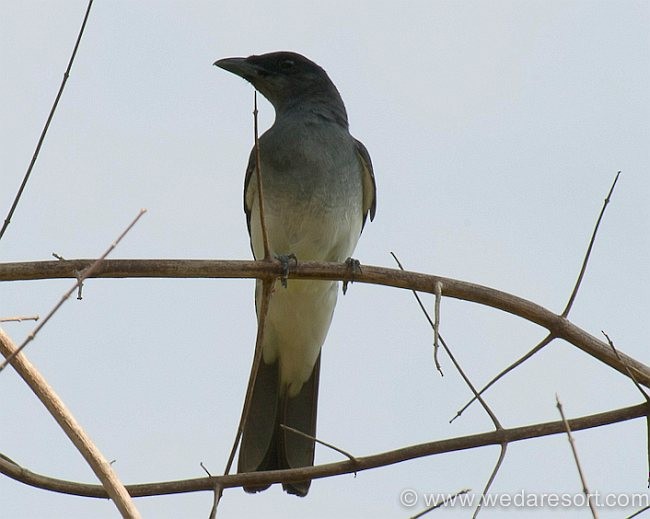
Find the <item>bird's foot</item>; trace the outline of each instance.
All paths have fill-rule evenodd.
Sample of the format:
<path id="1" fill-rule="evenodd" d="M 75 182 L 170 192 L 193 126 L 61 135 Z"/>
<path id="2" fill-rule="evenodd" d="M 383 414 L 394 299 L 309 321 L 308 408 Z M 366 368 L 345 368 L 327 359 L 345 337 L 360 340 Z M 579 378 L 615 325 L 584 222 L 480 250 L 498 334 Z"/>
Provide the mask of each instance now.
<path id="1" fill-rule="evenodd" d="M 344 279 L 342 288 L 344 296 L 347 293 L 348 284 L 353 282 L 355 274 L 360 274 L 362 271 L 360 261 L 349 256 L 345 261 L 346 266 L 351 279 L 349 281 Z"/>
<path id="2" fill-rule="evenodd" d="M 287 255 L 274 255 L 275 259 L 279 261 L 282 267 L 282 273 L 280 279 L 281 283 L 284 288 L 287 288 L 287 282 L 289 271 L 289 265 L 292 260 L 295 266 L 299 265 L 295 254 L 292 253 Z"/>

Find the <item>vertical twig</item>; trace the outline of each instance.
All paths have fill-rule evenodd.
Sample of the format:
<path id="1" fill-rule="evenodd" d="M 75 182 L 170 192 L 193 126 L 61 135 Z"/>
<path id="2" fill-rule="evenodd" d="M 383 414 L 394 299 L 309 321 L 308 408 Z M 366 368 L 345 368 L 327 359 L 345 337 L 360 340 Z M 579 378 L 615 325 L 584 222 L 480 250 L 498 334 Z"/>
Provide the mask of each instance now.
<path id="1" fill-rule="evenodd" d="M 258 123 L 257 92 L 255 90 L 254 101 L 254 136 L 255 158 L 255 172 L 257 184 L 259 212 L 264 252 L 264 260 L 271 260 L 270 250 L 266 225 L 264 206 L 261 170 L 261 163 L 259 142 Z"/>
<path id="2" fill-rule="evenodd" d="M 500 468 L 505 458 L 508 444 L 506 440 L 501 446 L 500 455 L 488 480 L 483 490 L 479 503 L 472 516 L 473 519 L 477 517 L 482 508 L 486 496 L 493 483 Z"/>
<path id="3" fill-rule="evenodd" d="M 0 240 L 1 240 L 7 228 L 16 209 L 30 176 L 40 151 L 49 127 L 61 97 L 71 69 L 88 19 L 93 0 L 89 0 L 88 6 L 70 58 L 61 83 L 60 87 L 41 134 L 29 165 L 20 187 L 10 209 L 0 230 Z"/>
<path id="4" fill-rule="evenodd" d="M 558 395 L 556 393 L 556 405 L 560 414 L 563 423 L 565 427 L 570 445 L 580 478 L 583 492 L 587 499 L 588 504 L 591 510 L 593 519 L 597 519 L 598 514 L 592 499 L 591 498 L 591 494 L 587 486 L 586 480 L 580 463 L 576 447 L 575 446 L 575 441 L 571 432 L 570 426 L 564 414 L 562 405 Z"/>
<path id="5" fill-rule="evenodd" d="M 440 307 L 442 296 L 442 283 L 438 281 L 435 285 L 435 294 L 434 317 L 434 362 L 436 367 L 440 374 L 444 376 L 438 357 L 439 345 L 439 338 L 440 316 Z"/>
<path id="6" fill-rule="evenodd" d="M 274 280 L 262 280 L 262 294 L 258 317 L 258 327 L 253 362 L 249 376 L 247 390 L 238 427 L 228 460 L 223 475 L 229 475 L 237 449 L 239 445 L 248 416 L 252 399 L 254 384 L 262 357 L 262 348 L 264 335 L 265 323 Z M 269 261 L 271 257 L 265 218 L 262 175 L 261 174 L 261 162 L 259 140 L 258 122 L 257 91 L 254 92 L 254 138 L 255 170 L 261 231 L 264 251 L 264 260 Z M 215 490 L 215 499 L 212 512 L 216 515 L 216 510 L 223 492 L 221 487 Z"/>
<path id="7" fill-rule="evenodd" d="M 262 285 L 262 294 L 258 318 L 258 325 L 253 363 L 250 371 L 246 395 L 241 415 L 234 442 L 224 471 L 224 475 L 228 475 L 232 466 L 237 449 L 247 420 L 252 399 L 254 385 L 257 374 L 262 358 L 262 348 L 266 318 L 274 280 L 263 280 Z"/>
<path id="8" fill-rule="evenodd" d="M 223 475 L 229 474 L 248 414 L 254 384 L 262 354 L 262 344 L 264 333 L 264 328 L 273 281 L 264 280 L 262 288 L 262 299 L 259 310 L 257 335 L 253 363 L 249 377 L 248 386 L 241 417 L 235 440 Z M 254 101 L 254 140 L 255 162 L 255 172 L 257 184 L 259 211 L 264 251 L 264 260 L 270 260 L 270 251 L 265 223 L 263 192 L 260 159 L 258 122 L 257 93 L 255 90 Z"/>
<path id="9" fill-rule="evenodd" d="M 567 317 L 576 297 L 586 270 L 589 259 L 594 245 L 598 230 L 608 204 L 621 172 L 622 171 L 618 171 L 603 204 L 593 231 L 577 280 L 564 310 L 561 315 L 563 317 Z"/>

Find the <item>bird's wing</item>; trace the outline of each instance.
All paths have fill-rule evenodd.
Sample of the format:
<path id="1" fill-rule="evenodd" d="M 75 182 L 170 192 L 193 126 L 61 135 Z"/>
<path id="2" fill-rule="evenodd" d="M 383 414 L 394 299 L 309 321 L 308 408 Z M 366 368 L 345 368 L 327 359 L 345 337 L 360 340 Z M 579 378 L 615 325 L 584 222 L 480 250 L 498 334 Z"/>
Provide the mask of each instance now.
<path id="1" fill-rule="evenodd" d="M 365 146 L 359 140 L 354 139 L 357 154 L 358 154 L 362 168 L 363 196 L 363 226 L 364 224 L 369 213 L 371 222 L 374 218 L 376 209 L 376 183 L 372 164 L 370 156 Z"/>
<path id="2" fill-rule="evenodd" d="M 243 197 L 244 207 L 249 235 L 251 234 L 251 222 L 250 222 L 253 203 L 253 192 L 249 193 L 250 182 L 255 172 L 256 163 L 255 154 L 255 149 L 254 147 L 250 154 L 245 176 Z"/>

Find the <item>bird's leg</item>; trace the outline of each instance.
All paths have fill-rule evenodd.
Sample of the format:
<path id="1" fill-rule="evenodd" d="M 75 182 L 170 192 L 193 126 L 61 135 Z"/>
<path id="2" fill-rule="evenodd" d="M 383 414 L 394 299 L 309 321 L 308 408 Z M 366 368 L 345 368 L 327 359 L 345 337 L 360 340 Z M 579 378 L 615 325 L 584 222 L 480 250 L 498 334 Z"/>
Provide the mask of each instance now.
<path id="1" fill-rule="evenodd" d="M 347 293 L 348 283 L 353 283 L 355 274 L 362 272 L 360 261 L 349 256 L 345 261 L 346 266 L 350 275 L 351 279 L 350 281 L 344 280 L 342 288 L 344 296 Z"/>
<path id="2" fill-rule="evenodd" d="M 289 265 L 290 261 L 294 261 L 294 266 L 298 266 L 298 261 L 296 255 L 291 253 L 287 255 L 275 255 L 274 257 L 281 263 L 282 269 L 282 274 L 280 278 L 281 283 L 284 288 L 287 288 L 287 282 L 289 271 Z"/>

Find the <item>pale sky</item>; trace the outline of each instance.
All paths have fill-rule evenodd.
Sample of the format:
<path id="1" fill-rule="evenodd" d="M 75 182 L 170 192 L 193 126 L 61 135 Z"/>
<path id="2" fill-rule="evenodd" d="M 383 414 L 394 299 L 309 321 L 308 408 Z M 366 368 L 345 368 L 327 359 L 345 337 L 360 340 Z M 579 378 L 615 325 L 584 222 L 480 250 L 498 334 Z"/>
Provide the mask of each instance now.
<path id="1" fill-rule="evenodd" d="M 247 259 L 251 257 L 242 205 L 243 175 L 252 143 L 252 86 L 211 64 L 218 58 L 281 50 L 302 52 L 326 69 L 346 103 L 353 134 L 365 143 L 373 159 L 378 191 L 377 217 L 364 231 L 355 254 L 361 263 L 393 267 L 392 250 L 408 269 L 470 281 L 510 292 L 560 313 L 572 289 L 598 212 L 617 171 L 622 170 L 570 320 L 596 336 L 604 329 L 622 351 L 647 364 L 650 167 L 650 4 L 646 1 L 576 1 L 250 2 L 96 1 L 67 86 L 24 197 L 0 246 L 0 262 L 49 260 L 53 251 L 69 259 L 98 257 L 143 206 L 148 212 L 111 258 Z M 254 345 L 253 280 L 92 280 L 86 283 L 83 301 L 70 300 L 26 350 L 127 484 L 204 477 L 201 462 L 215 475 L 223 471 L 239 417 Z M 410 292 L 356 283 L 339 302 L 322 357 L 318 436 L 360 457 L 418 443 L 492 430 L 491 421 L 477 405 L 449 424 L 471 395 L 446 356 L 441 356 L 445 377 L 439 377 L 432 362 L 432 335 Z M 0 80 L 0 212 L 4 221 L 61 81 L 87 2 L 61 2 L 4 2 L 0 22 L 2 76 Z M 234 488 L 225 492 L 218 517 L 408 517 L 422 510 L 423 494 L 483 489 L 499 453 L 497 446 L 425 458 L 375 470 L 315 481 L 306 499 L 285 495 L 278 486 L 255 496 Z M 640 394 L 625 377 L 562 341 L 556 341 L 485 395 L 504 428 L 557 420 L 556 392 L 573 418 L 642 402 Z M 10 368 L 1 373 L 0 452 L 33 471 L 64 479 L 97 483 L 92 471 L 18 376 Z M 441 331 L 475 385 L 480 386 L 546 336 L 545 331 L 518 318 L 472 304 L 444 298 Z M 589 489 L 603 493 L 647 494 L 646 430 L 643 419 L 575 434 Z M 580 493 L 581 486 L 566 437 L 557 436 L 511 444 L 492 493 Z M 113 518 L 119 515 L 110 501 L 52 494 L 0 476 L 0 506 L 6 518 Z M 47 313 L 73 281 L 3 283 L 0 287 L 0 316 Z M 145 518 L 209 517 L 212 495 L 197 493 L 135 500 Z M 24 340 L 34 323 L 4 325 L 16 342 Z M 410 509 L 399 504 L 403 489 L 415 489 L 421 501 Z M 260 125 L 266 129 L 274 119 L 271 105 L 262 101 Z M 516 516 L 544 517 L 557 509 L 517 509 Z M 317 463 L 341 460 L 340 455 L 318 446 Z M 469 510 L 440 509 L 435 517 L 468 517 Z M 632 509 L 601 508 L 600 518 L 619 517 Z M 566 517 L 591 517 L 587 508 L 562 509 Z M 511 510 L 485 508 L 480 517 L 501 517 Z"/>

